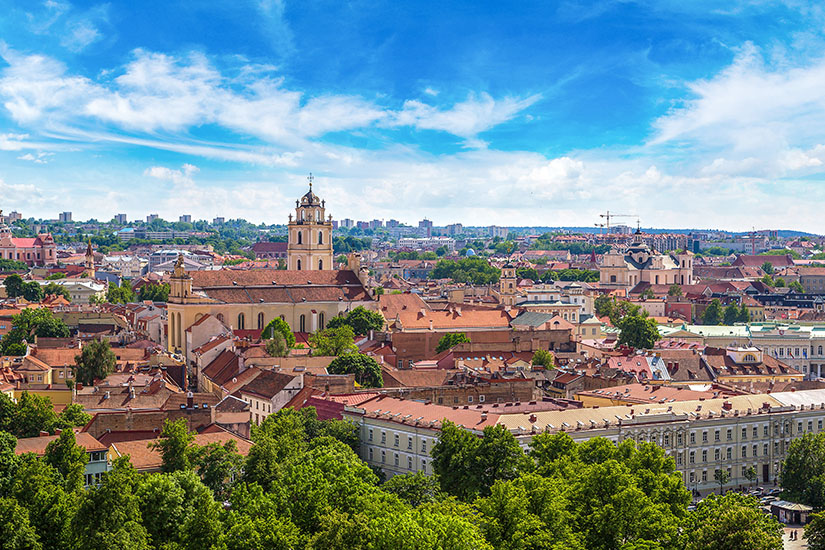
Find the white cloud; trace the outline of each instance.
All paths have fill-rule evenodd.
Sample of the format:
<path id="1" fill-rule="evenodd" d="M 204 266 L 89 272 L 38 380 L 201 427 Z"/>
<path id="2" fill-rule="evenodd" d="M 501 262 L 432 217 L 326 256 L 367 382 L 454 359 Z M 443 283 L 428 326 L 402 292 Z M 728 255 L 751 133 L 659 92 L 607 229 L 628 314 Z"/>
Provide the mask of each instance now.
<path id="1" fill-rule="evenodd" d="M 409 100 L 404 103 L 402 110 L 394 114 L 391 124 L 405 126 L 413 126 L 420 129 L 441 130 L 464 138 L 473 138 L 482 132 L 511 119 L 540 99 L 540 95 L 532 95 L 524 98 L 506 97 L 497 101 L 485 92 L 478 95 L 472 94 L 464 101 L 457 103 L 448 109 L 440 109 L 417 100 Z"/>
<path id="2" fill-rule="evenodd" d="M 38 164 L 47 164 L 49 161 L 49 157 L 53 156 L 55 153 L 43 152 L 41 151 L 36 154 L 28 153 L 22 155 L 16 158 L 19 160 L 24 160 L 32 162 Z"/>
<path id="3" fill-rule="evenodd" d="M 191 164 L 184 164 L 180 170 L 176 170 L 160 166 L 153 166 L 144 170 L 144 176 L 162 180 L 169 181 L 176 185 L 193 183 L 192 176 L 199 171 L 198 167 Z"/>

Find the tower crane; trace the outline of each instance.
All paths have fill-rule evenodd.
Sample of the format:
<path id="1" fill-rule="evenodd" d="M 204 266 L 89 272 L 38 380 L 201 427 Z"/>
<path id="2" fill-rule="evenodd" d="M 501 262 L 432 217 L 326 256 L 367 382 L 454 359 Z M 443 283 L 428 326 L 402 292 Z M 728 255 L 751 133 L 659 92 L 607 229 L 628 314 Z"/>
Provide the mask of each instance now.
<path id="1" fill-rule="evenodd" d="M 611 218 L 628 217 L 637 219 L 638 222 L 639 216 L 636 214 L 618 214 L 612 213 L 608 210 L 605 214 L 600 214 L 600 218 L 605 218 L 605 226 L 609 235 L 610 231 L 610 222 Z"/>

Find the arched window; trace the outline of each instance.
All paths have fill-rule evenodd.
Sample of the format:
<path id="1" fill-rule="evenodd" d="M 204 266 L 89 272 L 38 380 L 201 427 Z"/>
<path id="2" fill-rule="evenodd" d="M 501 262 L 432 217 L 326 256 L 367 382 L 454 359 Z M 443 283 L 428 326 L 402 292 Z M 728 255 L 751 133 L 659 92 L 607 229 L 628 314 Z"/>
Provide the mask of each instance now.
<path id="1" fill-rule="evenodd" d="M 243 313 L 240 313 L 238 316 L 237 329 L 242 330 L 246 329 L 245 328 L 245 317 Z"/>
<path id="2" fill-rule="evenodd" d="M 302 232 L 300 231 L 298 231 L 297 236 L 297 244 L 302 244 Z"/>
<path id="3" fill-rule="evenodd" d="M 217 319 L 222 323 L 224 323 L 224 316 L 222 313 L 218 313 L 217 315 Z"/>
<path id="4" fill-rule="evenodd" d="M 321 259 L 319 259 L 318 265 L 318 269 L 321 270 L 323 270 L 323 260 Z"/>
<path id="5" fill-rule="evenodd" d="M 321 245 L 323 244 L 323 232 L 321 231 L 319 231 L 318 238 L 318 244 Z"/>
<path id="6" fill-rule="evenodd" d="M 821 346 L 818 346 L 818 355 L 822 355 L 823 353 L 823 346 L 819 345 Z"/>
<path id="7" fill-rule="evenodd" d="M 743 361 L 746 362 L 756 362 L 756 357 L 752 354 L 747 354 L 743 357 Z"/>
<path id="8" fill-rule="evenodd" d="M 299 258 L 297 261 L 297 270 L 301 270 L 301 261 Z"/>
<path id="9" fill-rule="evenodd" d="M 263 312 L 262 312 L 258 314 L 258 318 L 257 327 L 261 331 L 264 327 L 264 316 Z"/>
<path id="10" fill-rule="evenodd" d="M 319 315 L 318 319 L 319 325 L 319 329 L 324 329 L 325 327 L 325 315 L 322 311 Z"/>
<path id="11" fill-rule="evenodd" d="M 283 315 L 280 315 L 280 319 L 285 321 L 285 315 L 281 314 Z"/>
<path id="12" fill-rule="evenodd" d="M 299 332 L 306 332 L 306 317 L 303 313 L 299 318 Z"/>

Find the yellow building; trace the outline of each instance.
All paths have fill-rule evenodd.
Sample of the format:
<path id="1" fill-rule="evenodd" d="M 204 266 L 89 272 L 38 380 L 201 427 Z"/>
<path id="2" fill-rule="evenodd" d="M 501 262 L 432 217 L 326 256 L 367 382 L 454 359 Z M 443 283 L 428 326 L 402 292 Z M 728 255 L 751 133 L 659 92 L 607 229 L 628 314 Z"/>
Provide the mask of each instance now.
<path id="1" fill-rule="evenodd" d="M 509 261 L 501 270 L 501 274 L 499 284 L 499 300 L 502 305 L 512 306 L 516 304 L 518 295 L 516 269 Z"/>
<path id="2" fill-rule="evenodd" d="M 320 199 L 312 192 L 312 174 L 309 178 L 309 190 L 296 204 L 295 220 L 289 215 L 288 232 L 287 269 L 298 271 L 321 270 L 333 270 L 332 215 L 325 219 L 325 201 Z"/>

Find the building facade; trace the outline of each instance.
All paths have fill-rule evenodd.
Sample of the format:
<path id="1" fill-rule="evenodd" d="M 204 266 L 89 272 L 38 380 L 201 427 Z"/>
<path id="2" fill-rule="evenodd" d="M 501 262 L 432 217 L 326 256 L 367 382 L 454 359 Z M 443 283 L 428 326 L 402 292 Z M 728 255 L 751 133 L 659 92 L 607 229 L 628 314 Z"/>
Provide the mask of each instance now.
<path id="1" fill-rule="evenodd" d="M 631 244 L 622 252 L 613 251 L 604 255 L 602 264 L 599 268 L 600 274 L 600 286 L 604 288 L 631 288 L 641 283 L 648 283 L 652 285 L 688 285 L 693 284 L 693 254 L 689 252 L 677 254 L 658 254 L 643 241 L 641 233 L 637 231 Z"/>
<path id="2" fill-rule="evenodd" d="M 40 234 L 34 238 L 17 238 L 12 236 L 11 229 L 4 223 L 0 223 L 0 259 L 7 259 L 23 262 L 30 266 L 39 266 L 52 265 L 56 263 L 56 246 L 51 234 Z"/>

